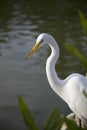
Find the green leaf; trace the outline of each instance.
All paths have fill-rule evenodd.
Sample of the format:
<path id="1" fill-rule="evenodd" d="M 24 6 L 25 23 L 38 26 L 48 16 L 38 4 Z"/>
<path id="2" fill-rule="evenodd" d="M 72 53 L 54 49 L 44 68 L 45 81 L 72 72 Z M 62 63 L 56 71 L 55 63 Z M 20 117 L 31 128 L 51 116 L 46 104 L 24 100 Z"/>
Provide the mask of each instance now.
<path id="1" fill-rule="evenodd" d="M 38 130 L 38 129 L 31 114 L 27 107 L 25 103 L 21 97 L 18 97 L 19 107 L 19 109 L 21 113 L 25 123 L 29 130 Z"/>
<path id="2" fill-rule="evenodd" d="M 64 120 L 60 118 L 64 115 L 60 115 L 62 116 L 59 116 L 58 122 L 55 128 L 55 130 L 61 130 L 61 129 L 64 124 Z"/>
<path id="3" fill-rule="evenodd" d="M 74 121 L 68 119 L 64 116 L 60 119 L 64 121 L 67 126 L 67 130 L 84 130 L 82 128 L 77 125 Z"/>
<path id="4" fill-rule="evenodd" d="M 82 26 L 83 29 L 85 34 L 87 35 L 87 20 L 83 14 L 79 9 L 78 12 L 79 16 Z"/>
<path id="5" fill-rule="evenodd" d="M 51 114 L 46 121 L 44 126 L 44 130 L 54 130 L 56 123 L 58 120 L 58 109 L 54 109 L 54 110 Z"/>
<path id="6" fill-rule="evenodd" d="M 87 68 L 87 58 L 74 47 L 68 43 L 65 43 L 65 45 L 67 49 L 70 53 L 72 55 L 78 58 L 80 61 L 84 66 L 85 67 Z"/>
<path id="7" fill-rule="evenodd" d="M 55 108 L 52 113 L 48 116 L 48 118 L 45 123 L 44 128 L 44 130 L 60 130 L 64 122 L 65 121 L 61 120 L 59 115 L 58 114 L 58 110 L 59 109 Z"/>

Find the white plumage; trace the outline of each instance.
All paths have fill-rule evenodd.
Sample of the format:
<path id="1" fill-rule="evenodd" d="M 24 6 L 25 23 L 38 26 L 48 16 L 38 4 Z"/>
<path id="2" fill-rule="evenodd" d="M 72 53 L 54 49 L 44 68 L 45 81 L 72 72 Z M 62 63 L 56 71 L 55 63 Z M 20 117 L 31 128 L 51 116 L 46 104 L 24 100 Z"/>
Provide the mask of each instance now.
<path id="1" fill-rule="evenodd" d="M 27 59 L 29 59 L 38 48 L 45 44 L 48 44 L 50 46 L 51 50 L 51 54 L 48 58 L 46 64 L 46 72 L 49 83 L 51 87 L 55 92 L 58 95 L 67 103 L 70 108 L 77 116 L 83 120 L 87 120 L 87 100 L 83 93 L 83 91 L 87 91 L 87 78 L 84 76 L 80 74 L 76 73 L 69 75 L 66 79 L 62 80 L 58 77 L 55 71 L 55 66 L 56 62 L 59 57 L 59 48 L 57 43 L 53 37 L 51 35 L 43 33 L 39 35 L 36 41 L 36 43 L 29 54 L 28 53 Z"/>

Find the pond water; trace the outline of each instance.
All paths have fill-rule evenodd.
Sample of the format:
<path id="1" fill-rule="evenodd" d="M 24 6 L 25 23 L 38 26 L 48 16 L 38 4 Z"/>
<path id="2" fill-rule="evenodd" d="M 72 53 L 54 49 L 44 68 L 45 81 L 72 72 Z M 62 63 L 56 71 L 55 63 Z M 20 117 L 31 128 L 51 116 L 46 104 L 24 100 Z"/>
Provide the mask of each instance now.
<path id="1" fill-rule="evenodd" d="M 56 70 L 60 78 L 63 79 L 70 74 L 74 72 L 77 72 L 85 74 L 86 71 L 78 60 L 70 55 L 67 51 L 65 47 L 65 42 L 69 42 L 75 46 L 87 56 L 87 48 L 85 43 L 87 42 L 87 38 L 84 36 L 79 19 L 77 11 L 79 8 L 87 16 L 87 0 L 80 0 L 79 2 L 75 0 L 54 0 L 56 1 L 50 0 L 46 1 L 46 0 L 18 0 L 10 0 L 6 1 L 4 0 L 0 2 L 0 129 L 3 130 L 22 130 L 27 129 L 25 126 L 18 108 L 18 96 L 21 96 L 24 100 L 32 113 L 39 128 L 42 129 L 45 120 L 56 106 L 59 110 L 59 114 L 63 113 L 66 114 L 70 113 L 70 109 L 68 107 L 53 91 L 50 87 L 47 80 L 45 70 L 45 64 L 46 60 L 50 53 L 50 49 L 46 46 L 42 48 L 32 57 L 30 61 L 25 60 L 29 50 L 30 50 L 34 44 L 36 39 L 39 34 L 45 32 L 51 34 L 55 38 L 58 43 L 60 50 L 60 57 L 56 65 Z"/>

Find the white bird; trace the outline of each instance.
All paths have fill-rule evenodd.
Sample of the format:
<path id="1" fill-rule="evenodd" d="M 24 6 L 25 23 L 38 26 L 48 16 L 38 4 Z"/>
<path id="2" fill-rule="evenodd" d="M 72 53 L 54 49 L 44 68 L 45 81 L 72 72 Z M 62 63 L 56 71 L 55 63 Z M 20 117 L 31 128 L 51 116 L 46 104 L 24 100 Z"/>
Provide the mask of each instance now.
<path id="1" fill-rule="evenodd" d="M 43 33 L 39 35 L 36 41 L 36 43 L 30 52 L 27 57 L 27 61 L 38 49 L 39 48 L 43 45 L 47 44 L 49 45 L 51 49 L 51 53 L 47 60 L 46 65 L 46 72 L 49 83 L 51 87 L 57 95 L 58 95 L 67 103 L 69 107 L 79 118 L 83 120 L 87 120 L 87 100 L 83 93 L 87 91 L 87 78 L 84 76 L 80 74 L 76 73 L 70 75 L 66 78 L 63 80 L 59 79 L 59 78 L 56 73 L 55 70 L 55 66 L 56 62 L 59 57 L 59 48 L 57 43 L 54 38 L 50 35 L 45 33 Z"/>

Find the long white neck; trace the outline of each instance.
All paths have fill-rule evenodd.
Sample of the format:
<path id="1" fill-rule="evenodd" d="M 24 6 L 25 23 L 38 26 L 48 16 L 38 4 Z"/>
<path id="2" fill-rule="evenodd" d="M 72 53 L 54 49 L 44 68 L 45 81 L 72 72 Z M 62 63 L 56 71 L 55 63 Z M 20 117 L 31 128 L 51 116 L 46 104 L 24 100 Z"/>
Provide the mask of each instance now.
<path id="1" fill-rule="evenodd" d="M 55 40 L 54 39 L 54 44 L 49 44 L 50 48 L 51 46 L 51 51 L 52 51 L 50 56 L 48 57 L 46 65 L 46 72 L 49 83 L 51 87 L 55 92 L 56 93 L 60 96 L 61 96 L 62 87 L 62 83 L 63 83 L 58 77 L 55 70 L 55 66 L 56 62 L 59 57 L 59 49 L 57 44 Z"/>

